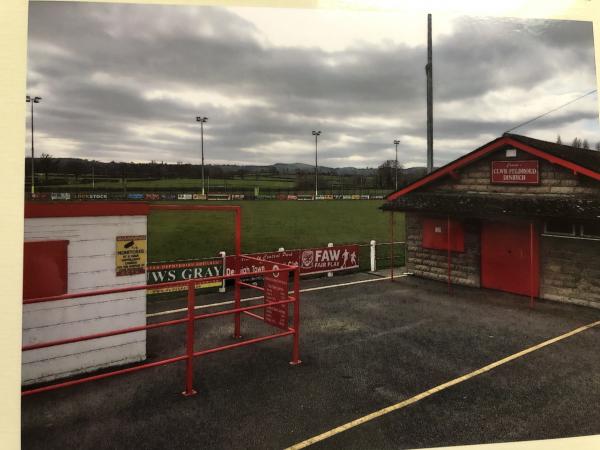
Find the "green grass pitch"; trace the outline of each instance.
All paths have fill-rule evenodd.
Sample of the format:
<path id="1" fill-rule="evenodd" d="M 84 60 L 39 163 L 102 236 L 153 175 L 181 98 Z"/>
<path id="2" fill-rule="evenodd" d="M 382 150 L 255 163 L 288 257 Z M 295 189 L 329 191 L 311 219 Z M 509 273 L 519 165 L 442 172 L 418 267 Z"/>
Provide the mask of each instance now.
<path id="1" fill-rule="evenodd" d="M 189 202 L 196 203 L 238 205 L 242 206 L 242 252 L 247 253 L 266 251 L 275 251 L 280 247 L 291 249 L 325 246 L 330 242 L 337 244 L 367 244 L 373 239 L 379 242 L 389 242 L 389 214 L 378 209 L 384 202 L 369 200 L 353 201 L 349 200 L 325 201 L 251 201 L 229 202 Z M 215 256 L 223 250 L 230 254 L 234 252 L 234 216 L 230 212 L 175 212 L 155 211 L 149 217 L 149 261 L 153 262 L 210 257 Z M 404 240 L 404 216 L 396 213 L 395 241 Z M 361 250 L 361 268 L 368 267 L 368 247 Z M 382 247 L 381 255 L 388 250 Z"/>

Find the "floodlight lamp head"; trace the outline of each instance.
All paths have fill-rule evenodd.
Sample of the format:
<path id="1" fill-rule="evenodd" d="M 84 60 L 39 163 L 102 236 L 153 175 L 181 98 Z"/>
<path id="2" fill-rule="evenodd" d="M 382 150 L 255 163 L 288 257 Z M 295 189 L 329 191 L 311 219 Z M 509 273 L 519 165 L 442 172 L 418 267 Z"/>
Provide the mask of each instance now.
<path id="1" fill-rule="evenodd" d="M 316 136 L 317 136 L 321 134 L 321 131 L 314 131 L 313 129 L 312 134 Z"/>
<path id="2" fill-rule="evenodd" d="M 394 144 L 398 145 L 400 142 L 399 140 L 394 140 Z"/>
<path id="3" fill-rule="evenodd" d="M 197 116 L 196 118 L 197 122 L 201 122 L 203 123 L 207 121 L 207 117 L 203 117 Z"/>
<path id="4" fill-rule="evenodd" d="M 31 100 L 31 98 L 28 94 L 26 97 L 26 102 L 30 102 Z"/>
<path id="5" fill-rule="evenodd" d="M 42 98 L 37 96 L 33 99 L 34 103 L 39 103 Z"/>

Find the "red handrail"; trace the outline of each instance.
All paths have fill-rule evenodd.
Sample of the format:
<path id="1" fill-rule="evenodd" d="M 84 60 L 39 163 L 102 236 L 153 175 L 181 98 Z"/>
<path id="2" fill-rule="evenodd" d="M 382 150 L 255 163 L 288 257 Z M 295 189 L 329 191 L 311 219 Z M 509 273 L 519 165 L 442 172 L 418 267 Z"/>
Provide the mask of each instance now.
<path id="1" fill-rule="evenodd" d="M 114 288 L 102 290 L 90 291 L 84 291 L 76 293 L 52 296 L 23 300 L 23 304 L 28 304 L 45 302 L 78 298 L 95 296 L 134 291 L 145 289 L 155 289 L 158 285 L 162 288 L 185 285 L 189 284 L 191 280 L 183 280 L 181 281 L 167 282 L 148 285 L 127 286 L 122 288 Z M 209 277 L 193 280 L 194 282 L 209 283 L 215 281 L 221 281 L 225 279 L 235 279 L 237 280 L 242 278 L 257 277 L 265 274 L 283 272 L 289 272 L 295 270 L 297 266 L 285 266 L 280 269 L 268 270 L 238 274 L 233 274 Z M 262 261 L 270 262 L 265 260 L 260 260 Z"/>
<path id="2" fill-rule="evenodd" d="M 241 274 L 240 273 L 204 278 L 202 282 L 232 279 L 236 279 L 235 307 L 227 310 L 195 315 L 195 285 L 198 280 L 190 280 L 162 283 L 161 287 L 169 286 L 188 285 L 187 314 L 185 318 L 69 338 L 26 345 L 22 347 L 22 351 L 27 351 L 135 332 L 182 324 L 186 323 L 186 350 L 185 354 L 127 368 L 49 385 L 21 391 L 23 396 L 39 393 L 128 373 L 186 360 L 186 387 L 183 394 L 187 396 L 193 395 L 197 392 L 193 389 L 193 358 L 285 336 L 293 335 L 292 364 L 299 364 L 299 267 L 277 263 L 278 269 Z M 194 321 L 233 314 L 235 316 L 234 325 L 234 337 L 240 338 L 240 314 L 243 313 L 264 321 L 264 317 L 249 312 L 250 310 L 294 303 L 293 327 L 286 327 L 285 331 L 208 349 L 194 351 Z M 241 307 L 239 291 L 242 285 L 247 285 L 239 280 L 243 278 L 261 276 L 274 273 L 288 273 L 293 272 L 294 293 L 285 300 Z M 38 303 L 142 290 L 158 286 L 154 285 L 143 285 L 84 292 L 25 300 L 24 304 Z M 274 264 L 270 261 L 239 255 L 242 257 L 256 260 L 262 263 Z M 215 206 L 210 208 L 231 208 Z M 186 207 L 168 209 L 186 209 Z"/>

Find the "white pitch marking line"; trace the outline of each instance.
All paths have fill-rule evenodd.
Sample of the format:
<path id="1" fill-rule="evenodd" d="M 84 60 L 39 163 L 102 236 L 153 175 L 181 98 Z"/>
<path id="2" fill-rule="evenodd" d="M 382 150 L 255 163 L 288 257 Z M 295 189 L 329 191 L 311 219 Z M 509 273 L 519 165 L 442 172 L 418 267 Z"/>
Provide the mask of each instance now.
<path id="1" fill-rule="evenodd" d="M 390 280 L 390 276 L 350 282 L 304 289 L 300 289 L 300 293 L 322 290 L 358 284 L 368 283 L 386 280 Z M 147 314 L 146 317 L 153 317 L 178 313 L 187 311 L 187 307 L 173 310 L 163 311 L 155 313 Z M 224 302 L 216 303 L 205 305 L 199 305 L 194 307 L 195 310 L 232 304 L 235 302 L 233 301 L 226 301 Z M 245 302 L 262 299 L 264 296 L 258 296 L 241 299 L 241 302 Z M 397 275 L 393 278 L 399 278 L 408 276 L 406 273 L 401 275 Z M 292 294 L 292 290 L 287 293 Z"/>

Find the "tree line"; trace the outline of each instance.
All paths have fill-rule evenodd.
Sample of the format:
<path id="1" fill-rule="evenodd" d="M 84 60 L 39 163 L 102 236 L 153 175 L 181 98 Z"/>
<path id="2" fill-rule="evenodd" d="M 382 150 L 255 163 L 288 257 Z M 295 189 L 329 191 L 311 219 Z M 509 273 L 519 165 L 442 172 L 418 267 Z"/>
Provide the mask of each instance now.
<path id="1" fill-rule="evenodd" d="M 575 137 L 571 143 L 570 146 L 577 148 L 590 149 L 591 149 L 590 145 L 587 139 L 583 139 L 583 140 L 577 137 Z M 600 141 L 597 141 L 594 147 L 594 150 L 599 151 L 600 151 Z M 563 144 L 562 140 L 560 135 L 557 135 L 556 143 L 559 144 Z"/>
<path id="2" fill-rule="evenodd" d="M 75 183 L 91 183 L 92 176 L 97 181 L 104 179 L 118 180 L 122 183 L 129 179 L 143 180 L 176 179 L 201 179 L 201 165 L 179 162 L 174 164 L 156 161 L 142 163 L 113 161 L 106 162 L 77 158 L 58 158 L 43 152 L 39 157 L 35 158 L 35 170 L 37 182 L 46 185 L 60 185 L 69 184 L 73 179 Z M 309 190 L 315 187 L 315 169 L 305 164 L 282 164 L 262 166 L 220 165 L 207 164 L 204 169 L 205 177 L 225 180 L 234 178 L 251 180 L 266 176 L 270 179 L 295 180 L 295 188 L 302 190 Z M 373 188 L 394 190 L 396 183 L 396 160 L 386 160 L 375 169 L 338 169 L 319 166 L 319 189 L 340 189 Z M 398 187 L 403 187 L 426 173 L 424 168 L 404 169 L 399 163 L 398 168 Z M 31 159 L 26 157 L 26 184 L 31 179 Z"/>
<path id="3" fill-rule="evenodd" d="M 113 161 L 106 162 L 76 158 L 58 158 L 43 152 L 35 161 L 36 183 L 43 185 L 56 185 L 87 183 L 91 183 L 92 176 L 97 182 L 106 178 L 124 183 L 128 179 L 144 180 L 177 179 L 201 179 L 201 165 L 180 162 L 172 163 L 153 161 L 142 163 Z M 263 178 L 289 180 L 294 180 L 296 189 L 310 190 L 315 188 L 315 173 L 313 167 L 303 164 L 282 164 L 262 166 L 220 165 L 207 164 L 204 169 L 205 177 L 216 180 L 220 179 L 225 180 L 235 178 L 249 180 Z M 375 188 L 392 190 L 395 186 L 395 161 L 389 159 L 375 169 L 354 169 L 350 168 L 338 169 L 319 166 L 319 189 L 338 189 Z M 398 165 L 398 185 L 403 185 L 417 178 L 412 169 L 407 172 Z M 30 183 L 31 171 L 31 159 L 27 156 L 25 167 L 26 183 Z"/>

